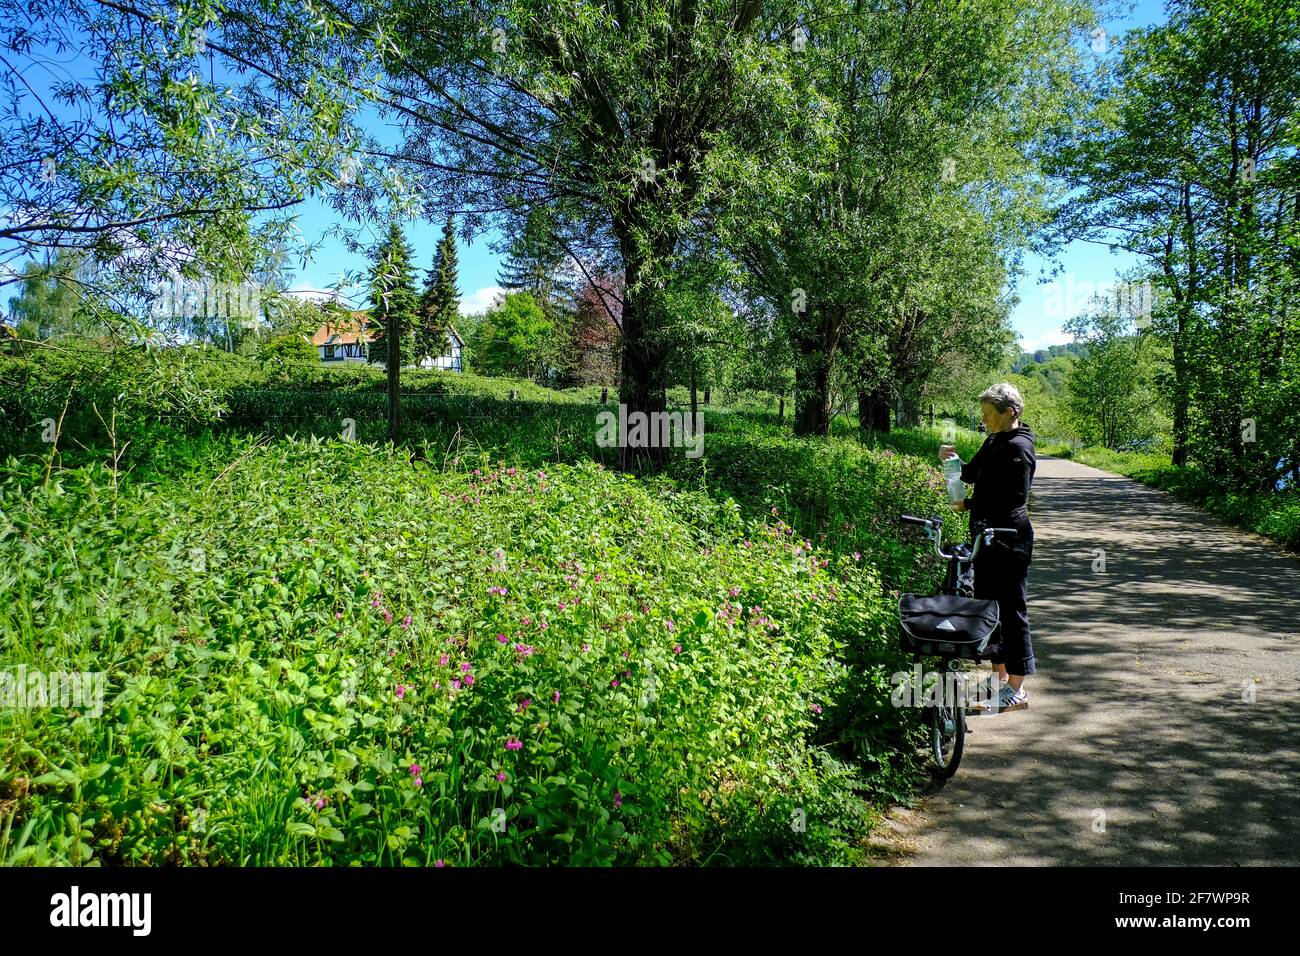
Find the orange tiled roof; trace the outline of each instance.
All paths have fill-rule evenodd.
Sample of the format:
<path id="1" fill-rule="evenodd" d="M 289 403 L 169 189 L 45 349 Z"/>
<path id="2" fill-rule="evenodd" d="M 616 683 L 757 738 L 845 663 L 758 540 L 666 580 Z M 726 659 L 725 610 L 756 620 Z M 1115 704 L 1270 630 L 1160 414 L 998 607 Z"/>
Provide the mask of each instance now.
<path id="1" fill-rule="evenodd" d="M 328 321 L 313 335 L 312 344 L 316 346 L 344 344 L 369 343 L 374 337 L 367 327 L 369 323 L 368 313 L 353 311 L 350 318 L 338 322 Z"/>

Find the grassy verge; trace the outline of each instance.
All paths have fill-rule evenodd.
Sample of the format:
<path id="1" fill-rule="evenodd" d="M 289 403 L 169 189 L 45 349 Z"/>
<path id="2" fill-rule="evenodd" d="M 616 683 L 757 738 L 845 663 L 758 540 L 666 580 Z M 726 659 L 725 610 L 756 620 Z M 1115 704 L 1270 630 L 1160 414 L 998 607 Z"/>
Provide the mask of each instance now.
<path id="1" fill-rule="evenodd" d="M 57 706 L 7 710 L 0 717 L 0 861 L 6 863 L 425 864 L 436 863 L 862 863 L 875 801 L 910 779 L 915 716 L 888 706 L 889 675 L 901 667 L 893 642 L 892 608 L 872 561 L 815 547 L 779 518 L 754 523 L 725 501 L 608 472 L 593 462 L 531 470 L 485 460 L 446 471 L 410 461 L 403 452 L 338 441 L 233 438 L 176 440 L 167 465 L 118 484 L 98 465 L 56 473 L 47 487 L 35 465 L 11 461 L 2 488 L 0 603 L 10 609 L 1 639 L 5 663 L 35 672 L 104 672 L 108 683 L 101 717 Z"/>

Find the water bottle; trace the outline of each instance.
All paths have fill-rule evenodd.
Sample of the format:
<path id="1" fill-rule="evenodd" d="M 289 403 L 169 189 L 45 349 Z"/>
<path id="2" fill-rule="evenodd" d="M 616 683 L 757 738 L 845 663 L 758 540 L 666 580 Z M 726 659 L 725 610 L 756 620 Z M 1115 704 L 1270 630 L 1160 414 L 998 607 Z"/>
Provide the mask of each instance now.
<path id="1" fill-rule="evenodd" d="M 947 486 L 950 502 L 955 503 L 964 500 L 966 496 L 964 484 L 961 479 L 961 471 L 963 464 L 958 455 L 953 455 L 942 463 L 943 471 L 947 481 Z"/>

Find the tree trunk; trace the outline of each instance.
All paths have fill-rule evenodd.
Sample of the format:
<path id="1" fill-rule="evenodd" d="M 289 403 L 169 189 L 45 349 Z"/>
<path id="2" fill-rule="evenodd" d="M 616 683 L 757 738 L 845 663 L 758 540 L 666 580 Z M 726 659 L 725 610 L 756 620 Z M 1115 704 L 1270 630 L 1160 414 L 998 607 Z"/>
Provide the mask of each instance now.
<path id="1" fill-rule="evenodd" d="M 621 321 L 622 349 L 620 400 L 626 406 L 628 417 L 639 411 L 650 417 L 665 410 L 666 372 L 668 353 L 667 345 L 658 334 L 662 324 L 653 291 L 642 286 L 635 292 L 625 292 Z M 625 289 L 632 290 L 649 265 L 646 258 L 626 229 L 617 229 L 625 268 Z M 667 461 L 667 449 L 651 447 L 622 447 L 620 451 L 620 469 L 631 470 L 660 466 Z"/>
<path id="2" fill-rule="evenodd" d="M 865 432 L 889 433 L 890 429 L 890 404 L 886 389 L 882 385 L 870 391 L 860 387 L 858 391 L 858 413 L 860 429 Z"/>
<path id="3" fill-rule="evenodd" d="M 692 359 L 691 366 L 690 391 L 691 419 L 692 425 L 695 421 L 698 410 L 697 371 L 697 363 Z"/>
<path id="4" fill-rule="evenodd" d="M 829 390 L 830 371 L 829 364 L 821 360 L 822 356 L 814 356 L 808 373 L 796 376 L 794 434 L 802 436 L 824 436 L 829 434 L 831 405 Z"/>
<path id="5" fill-rule="evenodd" d="M 896 397 L 895 420 L 899 427 L 918 427 L 920 423 L 919 409 L 913 395 L 900 390 Z"/>
<path id="6" fill-rule="evenodd" d="M 388 413 L 389 440 L 395 444 L 401 442 L 402 430 L 400 395 L 400 377 L 402 324 L 400 311 L 392 311 L 388 317 L 386 369 L 387 377 Z"/>
<path id="7" fill-rule="evenodd" d="M 835 353 L 838 345 L 842 320 L 842 310 L 832 307 L 821 312 L 821 317 L 800 339 L 801 363 L 796 375 L 794 433 L 801 436 L 815 435 L 824 436 L 830 434 L 831 412 L 831 400 L 830 387 Z"/>
<path id="8" fill-rule="evenodd" d="M 1184 310 L 1179 309 L 1178 326 L 1173 345 L 1174 387 L 1173 442 L 1172 464 L 1177 467 L 1185 466 L 1187 457 L 1188 421 L 1188 389 L 1184 339 L 1184 329 L 1185 325 Z"/>

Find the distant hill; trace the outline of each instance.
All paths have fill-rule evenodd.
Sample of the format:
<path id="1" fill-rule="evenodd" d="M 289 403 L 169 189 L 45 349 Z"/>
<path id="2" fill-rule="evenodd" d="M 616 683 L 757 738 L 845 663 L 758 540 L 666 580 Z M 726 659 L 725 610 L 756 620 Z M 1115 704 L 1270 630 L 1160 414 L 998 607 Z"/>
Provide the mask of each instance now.
<path id="1" fill-rule="evenodd" d="M 1088 348 L 1087 344 L 1077 343 L 1070 343 L 1062 345 L 1052 345 L 1045 349 L 1040 349 L 1033 352 L 1021 352 L 1012 365 L 1012 371 L 1017 374 L 1023 373 L 1027 367 L 1037 364 L 1042 364 L 1055 358 L 1067 356 L 1078 358 L 1086 355 Z"/>

